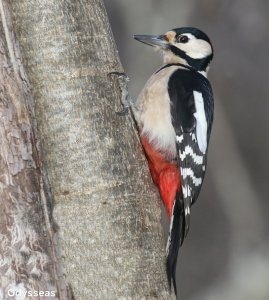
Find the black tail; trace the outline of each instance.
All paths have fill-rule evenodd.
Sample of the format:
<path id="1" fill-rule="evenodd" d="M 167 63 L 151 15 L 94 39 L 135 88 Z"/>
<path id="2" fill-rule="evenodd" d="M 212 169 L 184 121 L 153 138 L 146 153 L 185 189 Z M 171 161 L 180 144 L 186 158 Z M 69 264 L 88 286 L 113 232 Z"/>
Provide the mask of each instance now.
<path id="1" fill-rule="evenodd" d="M 174 205 L 172 218 L 171 220 L 169 236 L 167 244 L 167 257 L 166 268 L 169 286 L 171 291 L 171 283 L 172 281 L 175 293 L 177 296 L 176 277 L 176 268 L 178 253 L 179 249 L 182 244 L 184 239 L 185 225 L 184 205 L 183 200 L 178 192 L 176 198 Z"/>

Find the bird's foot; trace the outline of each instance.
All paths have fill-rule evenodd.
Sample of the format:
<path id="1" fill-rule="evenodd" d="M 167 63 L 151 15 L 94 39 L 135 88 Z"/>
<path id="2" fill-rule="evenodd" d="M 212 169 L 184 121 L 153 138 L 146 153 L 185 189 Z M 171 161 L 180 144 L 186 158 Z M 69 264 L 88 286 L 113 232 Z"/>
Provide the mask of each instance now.
<path id="1" fill-rule="evenodd" d="M 121 91 L 121 102 L 123 106 L 123 108 L 121 111 L 117 111 L 116 114 L 120 115 L 118 116 L 123 116 L 127 115 L 129 110 L 132 105 L 132 100 L 129 95 L 128 90 L 128 84 L 130 80 L 128 76 L 125 73 L 121 72 L 112 72 L 108 74 L 110 75 L 114 75 L 118 77 L 119 86 Z"/>

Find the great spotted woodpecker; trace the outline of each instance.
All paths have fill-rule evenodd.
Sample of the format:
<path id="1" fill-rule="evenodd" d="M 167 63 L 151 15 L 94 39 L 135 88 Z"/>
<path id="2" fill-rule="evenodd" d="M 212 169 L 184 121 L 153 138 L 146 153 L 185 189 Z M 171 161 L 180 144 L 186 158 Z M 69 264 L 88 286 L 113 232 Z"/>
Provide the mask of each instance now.
<path id="1" fill-rule="evenodd" d="M 209 139 L 213 120 L 213 112 L 214 104 L 211 86 L 207 78 L 207 74 L 213 55 L 212 45 L 207 35 L 198 29 L 190 27 L 185 27 L 172 30 L 163 35 L 154 36 L 150 35 L 134 35 L 135 39 L 141 42 L 155 47 L 162 50 L 164 65 L 152 75 L 141 92 L 133 108 L 134 114 L 139 128 L 141 141 L 144 148 L 153 180 L 159 189 L 160 195 L 166 208 L 170 221 L 170 230 L 167 245 L 167 275 L 170 288 L 172 281 L 176 294 L 176 267 L 178 252 L 189 230 L 191 205 L 195 203 L 200 191 L 205 174 Z"/>

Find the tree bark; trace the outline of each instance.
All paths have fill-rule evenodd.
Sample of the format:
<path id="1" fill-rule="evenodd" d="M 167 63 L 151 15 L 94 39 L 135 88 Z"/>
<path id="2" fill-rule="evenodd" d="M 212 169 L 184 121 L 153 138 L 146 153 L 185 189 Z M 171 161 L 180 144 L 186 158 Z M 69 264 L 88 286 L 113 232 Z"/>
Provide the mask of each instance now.
<path id="1" fill-rule="evenodd" d="M 47 164 L 54 200 L 53 217 L 58 226 L 59 230 L 63 266 L 67 282 L 71 283 L 75 299 L 171 299 L 168 289 L 165 271 L 165 244 L 161 222 L 160 200 L 152 183 L 132 118 L 118 116 L 115 112 L 120 109 L 120 89 L 116 79 L 108 75 L 111 71 L 122 71 L 116 48 L 102 0 L 49 0 L 45 1 L 29 0 L 13 0 L 12 4 L 16 27 L 34 97 L 36 114 L 45 160 Z"/>
<path id="2" fill-rule="evenodd" d="M 50 189 L 47 176 L 42 161 L 38 145 L 32 99 L 26 74 L 22 64 L 22 60 L 19 47 L 15 38 L 9 6 L 5 1 L 0 1 L 0 14 L 1 18 L 0 27 L 0 221 L 0 273 L 1 277 L 0 290 L 0 299 L 37 299 L 37 293 L 41 292 L 48 299 L 54 299 L 57 292 L 60 299 L 66 298 L 66 288 L 61 278 L 57 261 L 56 241 L 50 220 L 49 208 L 51 201 Z"/>

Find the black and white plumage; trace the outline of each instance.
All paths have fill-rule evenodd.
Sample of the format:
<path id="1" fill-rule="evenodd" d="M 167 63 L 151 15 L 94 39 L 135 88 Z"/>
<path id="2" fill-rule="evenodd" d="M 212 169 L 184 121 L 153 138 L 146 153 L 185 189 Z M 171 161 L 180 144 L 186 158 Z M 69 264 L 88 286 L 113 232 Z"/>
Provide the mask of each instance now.
<path id="1" fill-rule="evenodd" d="M 184 202 L 185 222 L 185 237 L 189 228 L 190 207 L 196 200 L 200 191 L 204 177 L 206 167 L 207 155 L 207 148 L 213 120 L 213 110 L 214 104 L 211 86 L 208 80 L 201 74 L 193 70 L 187 70 L 182 68 L 175 71 L 170 77 L 168 83 L 168 90 L 171 103 L 172 109 L 171 108 L 172 121 L 176 134 L 176 142 L 178 154 L 177 159 L 180 169 L 182 184 L 182 194 Z"/>
<path id="2" fill-rule="evenodd" d="M 209 140 L 213 119 L 214 102 L 211 86 L 206 76 L 213 56 L 213 49 L 210 41 L 206 34 L 195 28 L 186 27 L 172 30 L 163 35 L 157 36 L 134 36 L 137 40 L 161 49 L 164 59 L 164 66 L 152 75 L 139 96 L 134 108 L 134 112 L 140 131 L 142 141 L 146 138 L 147 142 L 143 144 L 149 163 L 151 171 L 171 219 L 170 230 L 167 248 L 168 253 L 167 262 L 167 273 L 170 286 L 172 280 L 176 293 L 176 285 L 175 274 L 178 251 L 188 232 L 190 224 L 190 213 L 192 204 L 196 201 L 201 189 L 205 173 Z M 161 191 L 170 189 L 172 194 L 175 190 L 174 185 L 177 181 L 162 182 L 163 172 L 170 171 L 169 166 L 173 167 L 175 163 L 178 167 L 180 182 L 173 201 L 172 210 L 170 212 L 170 197 Z M 163 157 L 163 161 L 158 161 L 154 151 Z M 159 166 L 165 161 L 167 165 L 160 170 Z M 148 143 L 152 148 L 148 149 Z"/>

